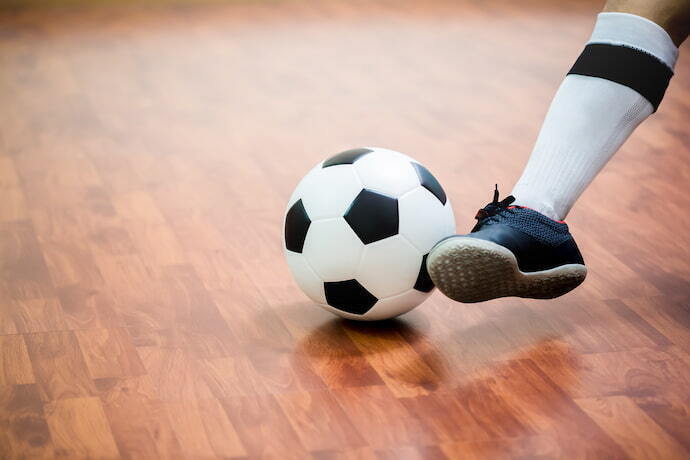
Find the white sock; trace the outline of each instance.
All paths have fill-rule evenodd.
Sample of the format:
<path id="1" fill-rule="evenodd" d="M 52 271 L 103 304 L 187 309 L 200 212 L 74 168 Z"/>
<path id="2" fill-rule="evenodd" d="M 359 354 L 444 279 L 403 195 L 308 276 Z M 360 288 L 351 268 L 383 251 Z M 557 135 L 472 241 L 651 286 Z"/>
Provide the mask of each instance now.
<path id="1" fill-rule="evenodd" d="M 563 220 L 575 202 L 599 172 L 640 123 L 656 110 L 668 83 L 678 55 L 678 49 L 664 30 L 648 19 L 625 13 L 600 13 L 592 35 L 584 51 L 559 88 L 550 107 L 528 163 L 512 192 L 518 205 L 529 207 L 557 220 Z"/>

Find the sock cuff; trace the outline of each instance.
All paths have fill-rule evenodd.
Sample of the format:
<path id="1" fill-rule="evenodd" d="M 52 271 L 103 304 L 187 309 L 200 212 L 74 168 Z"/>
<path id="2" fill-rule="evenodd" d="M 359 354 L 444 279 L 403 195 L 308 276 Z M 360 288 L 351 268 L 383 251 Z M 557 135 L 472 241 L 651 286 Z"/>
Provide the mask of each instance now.
<path id="1" fill-rule="evenodd" d="M 668 34 L 661 26 L 646 18 L 632 14 L 617 12 L 601 12 L 598 16 L 596 23 L 588 44 L 604 44 L 630 47 L 650 54 L 665 64 L 669 69 L 673 70 L 678 57 L 679 51 Z"/>
<path id="2" fill-rule="evenodd" d="M 570 74 L 601 78 L 629 87 L 646 99 L 652 105 L 654 112 L 658 109 L 673 74 L 672 70 L 651 54 L 625 46 L 596 43 L 589 43 L 585 48 L 568 73 Z"/>

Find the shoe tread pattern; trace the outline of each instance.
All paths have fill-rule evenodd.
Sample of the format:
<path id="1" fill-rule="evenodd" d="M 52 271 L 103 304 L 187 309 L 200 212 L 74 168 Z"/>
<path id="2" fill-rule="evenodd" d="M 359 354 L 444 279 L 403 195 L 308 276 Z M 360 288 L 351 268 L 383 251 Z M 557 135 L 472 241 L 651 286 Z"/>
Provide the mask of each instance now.
<path id="1" fill-rule="evenodd" d="M 530 298 L 547 299 L 558 297 L 572 290 L 584 281 L 587 270 L 584 265 L 576 264 L 565 265 L 554 269 L 531 273 L 524 273 L 519 270 L 515 257 L 506 249 L 494 243 L 465 237 L 459 237 L 446 241 L 430 254 L 428 265 L 428 271 L 435 285 L 446 295 L 455 300 L 466 303 L 480 302 L 496 298 L 513 296 Z"/>

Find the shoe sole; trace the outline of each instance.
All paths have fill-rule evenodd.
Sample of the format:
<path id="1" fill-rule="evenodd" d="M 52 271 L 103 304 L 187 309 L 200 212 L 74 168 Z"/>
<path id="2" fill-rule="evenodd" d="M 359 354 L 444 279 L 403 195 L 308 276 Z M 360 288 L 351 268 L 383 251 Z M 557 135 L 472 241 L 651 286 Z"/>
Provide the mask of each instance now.
<path id="1" fill-rule="evenodd" d="M 441 242 L 430 252 L 427 262 L 427 269 L 434 284 L 448 297 L 459 302 L 470 303 L 480 302 L 496 298 L 513 296 L 517 297 L 547 299 L 558 297 L 572 290 L 583 282 L 587 273 L 587 268 L 581 264 L 567 264 L 552 269 L 536 272 L 522 272 L 518 267 L 517 259 L 511 251 L 504 247 L 492 242 L 470 237 L 455 237 Z"/>

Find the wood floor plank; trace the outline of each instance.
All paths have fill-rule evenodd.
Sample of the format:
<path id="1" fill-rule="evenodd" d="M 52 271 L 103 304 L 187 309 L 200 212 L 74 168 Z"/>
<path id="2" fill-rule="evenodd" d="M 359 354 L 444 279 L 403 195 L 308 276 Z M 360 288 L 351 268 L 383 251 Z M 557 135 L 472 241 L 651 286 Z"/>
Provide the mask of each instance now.
<path id="1" fill-rule="evenodd" d="M 506 335 L 501 332 L 500 325 L 493 320 L 481 308 L 469 308 L 458 313 L 444 305 L 441 311 L 445 311 L 445 315 L 434 318 L 434 331 L 447 341 L 441 346 L 437 343 L 435 348 L 431 349 L 432 354 L 437 356 L 436 361 L 442 361 L 438 364 L 441 369 L 446 368 L 443 373 L 446 378 L 450 377 L 450 387 L 463 380 L 465 376 L 475 371 L 492 365 L 496 360 L 503 359 L 517 350 L 514 343 Z M 443 347 L 450 349 L 452 353 L 445 353 Z M 504 321 L 510 322 L 510 318 Z"/>
<path id="2" fill-rule="evenodd" d="M 149 282 L 129 298 L 128 294 L 123 295 L 118 308 L 125 322 L 130 327 L 136 346 L 151 346 L 164 344 L 168 346 L 184 347 L 197 356 L 204 358 L 217 358 L 236 354 L 239 349 L 238 343 L 216 304 L 200 282 L 193 269 L 186 265 L 159 267 L 154 270 L 147 267 L 137 259 L 137 269 L 142 277 Z M 135 273 L 122 273 L 123 276 L 130 277 Z"/>
<path id="3" fill-rule="evenodd" d="M 0 287 L 0 334 L 16 334 L 18 331 L 14 319 L 14 314 L 13 303 L 8 292 L 4 288 Z"/>
<path id="4" fill-rule="evenodd" d="M 664 350 L 638 348 L 630 351 L 586 354 L 577 357 L 568 373 L 550 373 L 549 377 L 573 398 L 621 395 L 646 397 L 662 396 L 668 394 L 683 395 L 690 382 L 690 366 Z M 553 362 L 549 363 L 550 356 L 534 358 L 538 365 L 547 373 L 553 366 Z"/>
<path id="5" fill-rule="evenodd" d="M 118 215 L 122 218 L 125 223 L 130 223 L 134 224 L 145 223 L 155 225 L 161 225 L 165 223 L 165 218 L 150 194 L 142 190 L 134 190 L 124 193 L 114 194 L 112 198 L 113 205 Z M 109 155 L 104 155 L 102 158 L 107 161 L 116 161 L 116 159 Z M 127 173 L 131 175 L 131 171 L 126 170 Z"/>
<path id="6" fill-rule="evenodd" d="M 41 332 L 67 330 L 68 326 L 66 320 L 64 311 L 58 298 L 48 297 L 50 298 L 17 300 L 10 304 L 13 320 L 17 331 L 22 333 Z"/>
<path id="7" fill-rule="evenodd" d="M 193 458 L 232 457 L 241 457 L 247 454 L 234 428 L 222 406 L 215 398 L 195 401 L 166 402 L 165 406 L 170 417 L 171 422 L 182 451 L 185 455 Z"/>
<path id="8" fill-rule="evenodd" d="M 233 356 L 213 359 L 200 359 L 198 362 L 200 374 L 213 395 L 219 399 L 231 397 L 243 396 L 269 392 L 262 377 L 257 372 L 249 358 L 245 356 Z"/>
<path id="9" fill-rule="evenodd" d="M 475 441 L 488 440 L 490 435 L 465 407 L 448 395 L 442 394 L 431 394 L 409 398 L 400 398 L 401 402 L 412 415 L 433 431 L 435 437 L 441 444 L 462 441 Z M 491 425 L 499 425 L 502 423 L 494 421 Z"/>
<path id="10" fill-rule="evenodd" d="M 479 441 L 471 442 L 442 444 L 440 448 L 445 457 L 451 459 L 483 459 L 490 458 L 494 459 L 509 458 L 559 458 L 562 454 L 557 441 L 551 437 L 545 436 L 527 436 L 529 437 L 506 438 L 496 439 L 489 441 Z"/>
<path id="11" fill-rule="evenodd" d="M 521 416 L 520 412 L 510 402 L 511 397 L 505 397 L 493 388 L 496 378 L 490 377 L 486 380 L 480 379 L 472 380 L 458 387 L 454 392 L 454 397 L 451 401 L 455 402 L 473 417 L 475 422 L 487 436 L 490 439 L 527 437 L 535 435 L 538 431 L 531 427 L 529 422 Z"/>
<path id="12" fill-rule="evenodd" d="M 66 156 L 60 147 L 54 147 L 54 143 L 60 139 L 59 134 L 47 131 L 42 137 L 35 139 L 33 155 L 17 155 L 14 159 L 14 164 L 23 182 L 27 183 L 34 182 L 39 182 L 47 186 L 51 186 L 55 188 L 64 187 L 87 187 L 100 185 L 98 174 L 88 156 L 81 152 L 73 152 Z M 53 150 L 49 149 L 52 144 Z M 41 160 L 38 163 L 35 159 Z"/>
<path id="13" fill-rule="evenodd" d="M 611 396 L 599 398 L 577 399 L 577 404 L 633 458 L 659 458 L 678 459 L 687 458 L 688 452 L 650 418 L 631 400 L 624 396 Z"/>
<path id="14" fill-rule="evenodd" d="M 574 303 L 563 302 L 562 307 L 555 311 L 547 311 L 548 321 L 556 331 L 565 336 L 566 340 L 575 344 L 577 351 L 584 352 L 599 352 L 620 351 L 636 347 L 654 347 L 659 342 L 666 342 L 651 331 L 649 336 L 639 330 L 639 324 L 636 315 L 627 312 L 625 307 L 616 302 L 610 303 L 604 300 L 585 306 L 582 302 Z M 621 315 L 621 311 L 626 313 Z"/>
<path id="15" fill-rule="evenodd" d="M 160 285 L 155 282 L 155 278 L 152 272 L 137 255 L 121 255 L 117 256 L 94 253 L 94 258 L 97 266 L 103 277 L 108 280 L 108 286 L 105 292 L 114 304 L 118 312 L 127 325 L 136 325 L 140 323 L 152 327 L 162 328 L 168 323 L 161 323 L 168 318 L 162 315 L 156 317 L 155 302 L 161 302 L 160 295 L 157 289 Z M 127 286 L 129 289 L 115 289 L 114 286 Z"/>
<path id="16" fill-rule="evenodd" d="M 496 361 L 515 359 L 516 355 L 532 355 L 537 350 L 544 351 L 560 341 L 561 346 L 565 348 L 568 346 L 560 340 L 562 334 L 548 320 L 550 316 L 558 316 L 557 308 L 569 308 L 562 305 L 546 305 L 532 302 L 526 299 L 503 299 L 503 302 L 488 303 L 486 307 L 481 309 L 487 317 L 487 322 L 499 330 L 500 334 L 492 333 L 499 336 L 490 340 L 498 345 L 493 348 L 492 355 Z"/>
<path id="17" fill-rule="evenodd" d="M 200 369 L 199 359 L 183 349 L 177 348 L 143 347 L 138 347 L 137 349 L 146 370 L 157 390 L 158 394 L 163 401 L 172 401 L 181 400 L 186 401 L 198 399 L 210 399 L 214 396 Z"/>
<path id="18" fill-rule="evenodd" d="M 109 424 L 104 412 L 100 399 L 96 397 L 63 399 L 46 403 L 44 410 L 57 456 L 116 458 L 120 454 L 112 435 Z"/>
<path id="19" fill-rule="evenodd" d="M 347 325 L 345 321 L 336 319 L 310 304 L 303 302 L 295 305 L 294 299 L 301 294 L 295 286 L 272 286 L 260 288 L 261 296 L 281 305 L 276 314 L 286 332 L 285 341 L 290 344 L 294 343 L 296 354 L 330 388 L 338 388 L 352 386 L 363 386 L 384 384 L 382 378 L 368 361 L 363 351 L 358 348 L 346 331 Z"/>
<path id="20" fill-rule="evenodd" d="M 495 379 L 490 385 L 516 412 L 518 419 L 526 423 L 533 432 L 544 433 L 556 438 L 560 446 L 571 455 L 576 456 L 585 452 L 594 455 L 619 457 L 623 455 L 620 449 L 572 400 L 529 360 L 509 362 L 495 369 L 494 376 L 490 379 Z M 590 444 L 582 445 L 578 439 L 588 439 Z"/>
<path id="21" fill-rule="evenodd" d="M 31 219 L 38 240 L 42 242 L 70 242 L 81 241 L 90 235 L 120 225 L 120 220 L 109 201 L 104 201 L 102 195 L 99 200 L 95 199 L 91 202 L 77 206 L 41 206 L 30 211 Z M 88 245 L 84 244 L 81 248 L 86 249 Z"/>
<path id="22" fill-rule="evenodd" d="M 138 252 L 127 229 L 120 225 L 112 225 L 114 226 L 105 227 L 91 233 L 87 236 L 90 250 L 98 257 L 106 257 L 110 255 L 115 256 L 124 256 L 130 254 L 137 254 Z"/>
<path id="23" fill-rule="evenodd" d="M 148 376 L 138 376 L 120 379 L 97 379 L 96 383 L 107 419 L 120 454 L 124 457 L 133 458 L 149 458 L 158 456 L 166 458 L 181 457 L 182 452 L 179 442 L 173 429 L 168 412 L 162 401 L 158 397 L 156 391 Z"/>
<path id="24" fill-rule="evenodd" d="M 295 391 L 308 391 L 321 390 L 327 387 L 312 367 L 310 360 L 299 354 L 286 353 L 261 347 L 250 350 L 248 354 L 253 368 L 261 380 L 263 385 L 270 392 L 276 394 Z"/>
<path id="25" fill-rule="evenodd" d="M 364 355 L 355 345 L 345 331 L 342 322 L 329 319 L 326 323 L 314 325 L 308 332 L 299 333 L 293 330 L 293 334 L 304 335 L 297 344 L 298 353 L 305 355 L 315 372 L 330 389 L 358 386 L 384 385 L 381 377 L 367 360 Z M 301 315 L 303 319 L 305 315 Z"/>
<path id="26" fill-rule="evenodd" d="M 40 393 L 38 387 L 32 384 L 24 385 L 0 385 L 0 450 L 5 458 L 19 458 L 23 457 L 38 458 L 53 458 L 55 454 L 48 425 L 45 419 Z"/>
<path id="27" fill-rule="evenodd" d="M 12 298 L 18 300 L 43 298 L 52 296 L 54 291 L 44 259 L 30 221 L 24 221 L 0 222 L 0 273 L 2 273 L 2 285 Z"/>
<path id="28" fill-rule="evenodd" d="M 678 299 L 672 297 L 660 296 L 638 299 L 625 299 L 624 302 L 627 306 L 638 314 L 653 327 L 662 333 L 671 341 L 676 345 L 682 348 L 686 354 L 690 351 L 690 334 L 687 333 L 690 326 L 690 314 L 687 308 L 689 299 L 687 297 Z"/>
<path id="29" fill-rule="evenodd" d="M 352 326 L 346 328 L 346 332 L 357 346 L 363 353 L 366 359 L 377 372 L 396 397 L 410 397 L 427 395 L 438 387 L 440 379 L 409 344 L 402 337 L 397 331 L 386 326 L 382 327 Z"/>
<path id="30" fill-rule="evenodd" d="M 46 264 L 54 286 L 58 288 L 79 284 L 90 286 L 103 286 L 103 279 L 95 263 L 88 247 L 85 247 L 81 241 L 77 242 L 68 240 L 56 242 L 41 242 L 41 249 L 45 258 Z"/>
<path id="31" fill-rule="evenodd" d="M 18 384 L 30 384 L 35 383 L 35 379 L 32 366 L 24 338 L 22 335 L 8 335 L 4 336 L 0 335 L 0 386 L 4 386 Z"/>
<path id="32" fill-rule="evenodd" d="M 176 265 L 161 268 L 165 288 L 163 301 L 173 309 L 174 314 L 171 326 L 181 332 L 185 347 L 200 357 L 213 358 L 228 356 L 236 353 L 238 349 L 238 344 L 215 303 L 204 287 L 193 268 L 187 265 Z"/>
<path id="33" fill-rule="evenodd" d="M 303 456 L 307 453 L 300 440 L 274 396 L 269 394 L 220 399 L 225 410 L 248 454 L 252 456 L 295 457 Z"/>
<path id="34" fill-rule="evenodd" d="M 336 398 L 349 418 L 371 447 L 380 448 L 403 444 L 432 444 L 437 440 L 432 430 L 421 423 L 418 419 L 410 417 L 409 412 L 401 402 L 397 400 L 389 389 L 383 385 L 373 387 L 359 387 L 345 388 L 334 391 Z"/>
<path id="35" fill-rule="evenodd" d="M 25 338 L 36 379 L 42 398 L 49 401 L 69 398 L 95 396 L 95 388 L 90 376 L 77 339 L 72 331 L 27 334 Z"/>
<path id="36" fill-rule="evenodd" d="M 64 314 L 64 318 L 68 328 L 72 330 L 93 328 L 116 327 L 124 327 L 125 323 L 119 315 L 116 302 L 103 287 L 94 288 L 81 284 L 77 284 L 57 289 L 57 294 Z"/>
<path id="37" fill-rule="evenodd" d="M 123 377 L 131 377 L 144 374 L 145 370 L 138 354 L 126 329 L 122 328 L 113 329 L 92 329 L 75 331 L 79 341 L 89 373 L 93 379 Z"/>
<path id="38" fill-rule="evenodd" d="M 133 225 L 129 226 L 129 235 L 135 247 L 142 256 L 151 263 L 158 266 L 173 265 L 178 265 L 187 263 L 187 258 L 177 238 L 167 224 L 142 224 L 137 221 L 137 225 Z"/>
<path id="39" fill-rule="evenodd" d="M 639 408 L 640 408 L 658 425 L 670 435 L 674 437 L 676 441 L 684 447 L 686 451 L 690 451 L 690 424 L 687 422 L 690 417 L 687 406 L 687 400 L 684 396 L 685 392 L 678 393 L 670 393 L 661 394 L 632 396 L 631 398 Z"/>
<path id="40" fill-rule="evenodd" d="M 232 289 L 213 289 L 209 291 L 210 295 L 231 331 L 241 346 L 248 349 L 253 347 L 283 349 L 287 349 L 294 344 L 294 339 L 284 323 L 274 310 L 269 306 L 240 265 L 236 263 L 226 268 L 227 272 L 232 274 Z"/>
<path id="41" fill-rule="evenodd" d="M 586 251 L 590 254 L 587 261 L 588 267 L 592 267 L 593 280 L 588 287 L 591 297 L 602 300 L 630 297 L 643 297 L 660 295 L 663 293 L 647 279 L 642 277 L 628 265 L 623 262 L 614 254 L 603 246 L 608 243 L 601 240 L 594 240 L 589 242 Z M 617 276 L 611 276 L 614 272 Z"/>
<path id="42" fill-rule="evenodd" d="M 297 434 L 303 446 L 310 451 L 341 450 L 349 448 L 356 448 L 365 446 L 364 440 L 333 396 L 325 391 L 312 391 L 306 392 L 281 394 L 276 396 L 277 400 Z"/>

